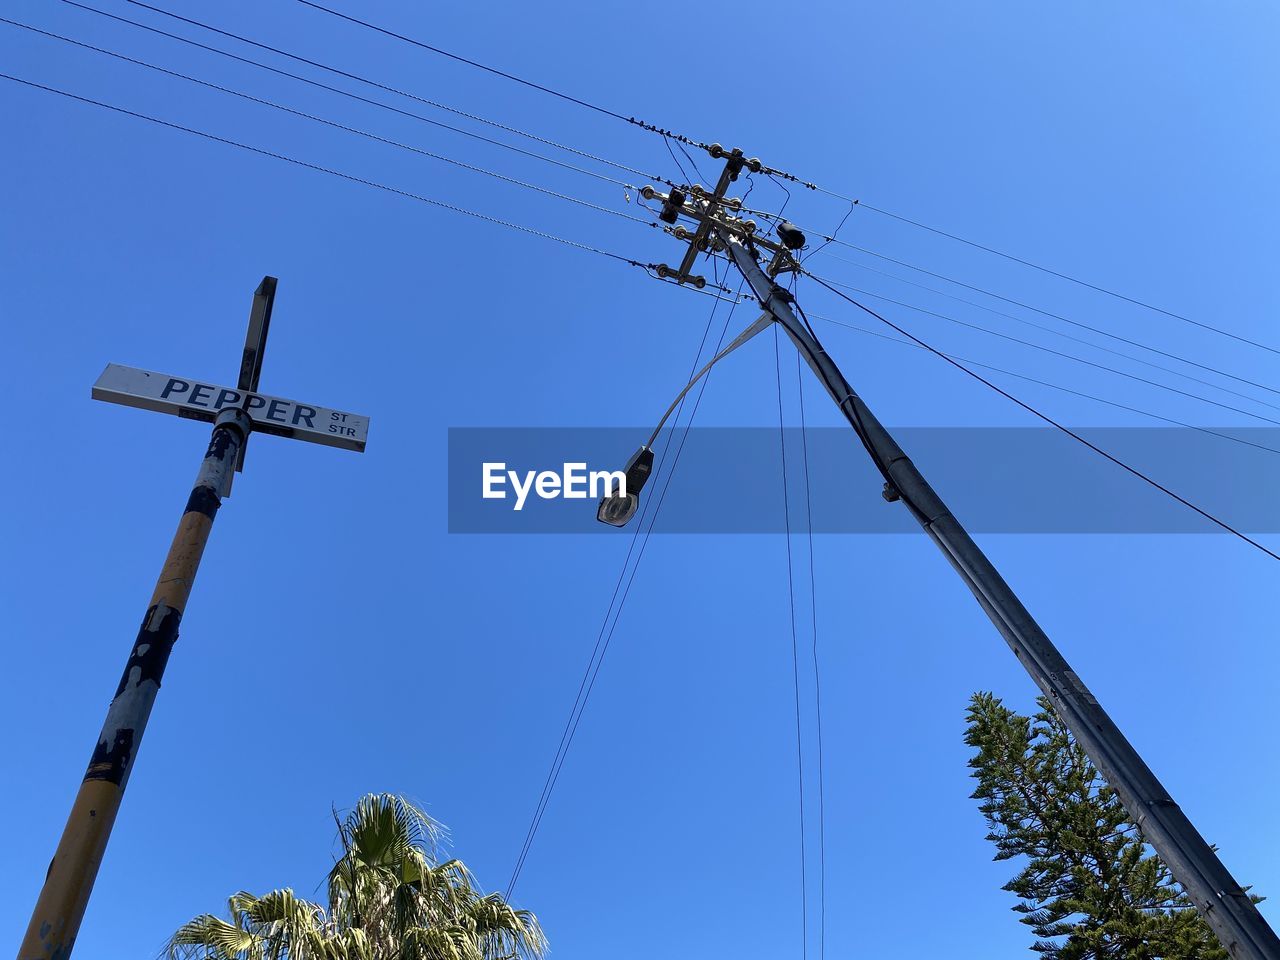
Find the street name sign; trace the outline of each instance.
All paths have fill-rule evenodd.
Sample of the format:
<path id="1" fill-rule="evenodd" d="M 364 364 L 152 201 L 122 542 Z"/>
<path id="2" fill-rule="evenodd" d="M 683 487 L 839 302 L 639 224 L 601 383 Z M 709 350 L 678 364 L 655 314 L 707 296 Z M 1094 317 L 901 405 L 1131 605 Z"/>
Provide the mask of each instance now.
<path id="1" fill-rule="evenodd" d="M 182 378 L 117 364 L 109 364 L 92 388 L 92 398 L 212 423 L 221 410 L 240 407 L 252 419 L 254 431 L 362 452 L 366 445 L 369 419 L 365 416 L 205 382 L 192 378 Z"/>

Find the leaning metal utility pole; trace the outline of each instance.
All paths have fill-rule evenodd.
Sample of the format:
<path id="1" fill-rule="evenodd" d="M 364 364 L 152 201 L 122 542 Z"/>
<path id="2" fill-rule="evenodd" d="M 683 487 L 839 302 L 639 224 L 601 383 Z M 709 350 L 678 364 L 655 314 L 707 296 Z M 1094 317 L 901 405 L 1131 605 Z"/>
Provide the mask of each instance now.
<path id="1" fill-rule="evenodd" d="M 755 235 L 754 224 L 734 215 L 742 205 L 721 201 L 728 185 L 743 167 L 759 169 L 759 160 L 744 160 L 740 151 L 728 153 L 713 144 L 711 153 L 729 158 L 715 195 L 694 191 L 695 197 L 673 204 L 669 195 L 654 195 L 700 225 L 690 251 L 726 251 L 764 309 L 786 331 L 857 434 L 886 481 L 884 499 L 901 501 L 954 567 L 1002 636 L 1120 799 L 1134 824 L 1170 869 L 1231 956 L 1240 960 L 1280 960 L 1280 940 L 1236 881 L 975 542 L 850 385 L 806 322 L 800 322 L 792 306 L 795 298 L 772 278 L 780 272 L 800 269 L 791 252 L 804 244 L 803 235 L 788 223 L 779 231 L 781 244 Z M 774 254 L 767 274 L 758 262 L 761 248 Z M 687 258 L 677 279 L 683 280 L 690 264 Z"/>
<path id="2" fill-rule="evenodd" d="M 242 466 L 246 444 L 251 430 L 363 451 L 367 434 L 367 418 L 257 394 L 258 382 L 277 280 L 266 276 L 255 293 L 238 386 L 232 389 L 110 364 L 94 387 L 93 397 L 213 423 L 212 436 L 88 766 L 20 948 L 17 960 L 67 960 L 70 956 L 171 650 L 221 500 L 229 495 L 233 473 Z"/>

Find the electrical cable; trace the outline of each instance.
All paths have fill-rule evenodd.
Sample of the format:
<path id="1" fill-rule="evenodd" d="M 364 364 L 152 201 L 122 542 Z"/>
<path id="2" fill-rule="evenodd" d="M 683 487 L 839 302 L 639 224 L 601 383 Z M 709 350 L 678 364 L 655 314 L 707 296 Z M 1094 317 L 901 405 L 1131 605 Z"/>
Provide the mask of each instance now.
<path id="1" fill-rule="evenodd" d="M 798 643 L 796 625 L 796 612 L 791 535 L 789 488 L 787 472 L 785 429 L 783 411 L 778 324 L 773 325 L 775 355 L 775 371 L 777 382 L 778 415 L 781 459 L 788 595 L 789 599 L 795 718 L 795 734 L 798 783 L 800 858 L 802 960 L 807 960 L 808 907 L 807 884 L 807 851 L 805 821 L 804 773 Z"/>
<path id="2" fill-rule="evenodd" d="M 967 321 L 868 291 L 840 281 L 832 280 L 804 271 L 811 278 L 852 290 L 857 293 L 899 306 L 961 326 L 976 330 L 986 334 L 1102 370 L 1134 381 L 1143 383 L 1265 422 L 1280 426 L 1279 420 L 1152 380 L 1071 354 L 1029 341 Z"/>
<path id="3" fill-rule="evenodd" d="M 599 113 L 689 146 L 708 150 L 708 145 L 641 120 L 620 113 L 477 61 L 462 56 L 370 22 L 349 15 L 309 0 L 296 0 L 306 6 L 412 45 L 548 94 Z M 139 0 L 127 0 L 141 5 Z"/>
<path id="4" fill-rule="evenodd" d="M 804 255 L 800 259 L 801 264 L 806 261 L 815 254 L 821 252 L 831 243 L 838 242 L 837 238 L 839 234 L 856 208 L 856 204 L 850 200 L 848 209 L 842 217 L 829 237 L 824 236 L 822 245 Z"/>
<path id="5" fill-rule="evenodd" d="M 700 179 L 704 182 L 710 182 L 699 168 L 695 159 L 688 151 L 681 140 L 675 140 L 680 151 L 689 162 Z"/>
<path id="6" fill-rule="evenodd" d="M 289 156 L 165 120 L 11 75 L 0 73 L 0 78 L 70 99 L 150 122 L 168 128 L 325 174 L 390 193 L 506 228 L 556 242 L 574 248 L 606 257 L 643 270 L 654 266 L 577 241 L 560 237 L 538 229 L 507 221 L 448 203 Z"/>
<path id="7" fill-rule="evenodd" d="M 842 240 L 826 238 L 837 244 L 865 254 L 985 295 L 1001 301 L 1092 332 L 1116 341 L 1140 348 L 1160 355 L 1272 393 L 1280 394 L 1280 390 L 1230 373 L 1218 368 L 1107 331 L 1099 328 L 968 283 Z M 863 265 L 828 252 L 822 254 L 844 263 L 868 269 Z"/>
<path id="8" fill-rule="evenodd" d="M 1109 353 L 1139 364 L 1195 382 L 1249 401 L 1280 410 L 1280 405 L 1254 397 L 1248 394 L 1222 386 L 1212 381 L 1177 370 L 1064 332 L 994 308 L 976 301 L 953 295 L 937 288 L 866 265 L 836 257 L 836 259 L 864 270 L 986 312 L 1010 320 L 1035 328 L 1089 347 Z"/>
<path id="9" fill-rule="evenodd" d="M 664 178 L 654 176 L 628 166 L 528 132 L 521 129 L 482 117 L 439 102 L 427 99 L 405 90 L 389 86 L 360 75 L 327 65 L 191 18 L 185 17 L 159 7 L 136 0 L 125 0 L 133 5 L 221 35 L 323 70 L 355 80 L 475 121 L 524 137 L 627 172 L 643 178 L 655 179 L 665 183 L 671 183 Z"/>
<path id="10" fill-rule="evenodd" d="M 897 332 L 923 347 L 1038 418 L 1051 425 L 1111 462 L 1187 507 L 1210 522 L 1254 547 L 1273 559 L 1280 561 L 1280 555 L 1260 543 L 1139 470 L 1097 446 L 1079 434 L 960 363 L 820 278 L 813 276 L 806 271 L 806 275 L 824 288 L 879 320 Z"/>
<path id="11" fill-rule="evenodd" d="M 1280 449 L 1228 434 L 1111 400 L 987 363 L 951 353 L 944 353 L 948 358 L 1069 394 L 1115 408 L 1139 414 L 1150 418 L 1271 453 L 1280 455 Z M 814 318 L 902 346 L 924 349 L 920 344 L 894 337 L 845 321 L 814 313 Z"/>
<path id="12" fill-rule="evenodd" d="M 633 191 L 635 186 L 624 181 L 498 140 L 376 100 L 215 47 L 73 0 L 59 0 L 68 5 L 248 65 L 391 112 L 495 146 L 580 174 Z M 398 95 L 505 129 L 503 126 L 391 87 L 269 47 L 265 49 L 340 75 L 349 77 Z M 532 139 L 595 159 L 600 159 L 526 133 Z M 251 45 L 256 42 L 234 35 L 229 35 Z M 212 32 L 222 32 L 209 26 Z M 197 21 L 188 21 L 198 26 Z"/>
<path id="13" fill-rule="evenodd" d="M 551 95 L 575 104 L 626 122 L 630 122 L 627 117 L 608 109 L 540 84 L 437 47 L 309 0 L 296 0 L 306 6 L 440 55 Z M 128 0 L 143 6 L 139 0 Z"/>
<path id="14" fill-rule="evenodd" d="M 1280 349 L 1239 335 L 1061 272 L 848 196 L 773 168 L 764 168 L 764 172 L 801 184 L 807 188 L 930 232 L 1134 305 L 1279 355 Z M 709 145 L 571 95 L 449 51 L 341 12 L 311 0 L 296 0 L 304 5 L 418 47 L 540 91 L 574 104 L 685 144 L 709 150 Z M 133 4 L 154 9 L 139 0 L 127 0 Z"/>
<path id="15" fill-rule="evenodd" d="M 566 725 L 567 733 L 562 735 L 562 746 L 554 760 L 506 891 L 506 899 L 510 899 L 528 856 L 567 756 L 627 599 L 672 478 L 710 378 L 709 374 L 702 381 L 667 474 L 662 475 L 662 466 L 670 446 L 665 447 L 655 467 L 655 487 L 660 476 L 661 488 L 652 500 L 652 511 L 642 508 L 631 543 L 633 549 L 639 541 L 639 552 L 627 578 L 627 561 L 632 554 L 629 548 L 618 583 L 626 576 L 626 583 L 614 612 L 612 599 L 601 627 L 602 639 L 597 639 L 598 658 L 594 652 L 584 677 L 585 686 L 580 685 L 580 695 Z M 713 305 L 706 327 L 691 369 L 691 373 L 697 369 L 719 303 Z M 730 304 L 715 352 L 722 346 L 737 306 L 736 300 Z M 615 598 L 620 588 L 616 585 L 614 593 Z M 650 523 L 645 527 L 646 517 Z M 613 619 L 609 626 L 611 612 Z"/>
<path id="16" fill-rule="evenodd" d="M 616 210 L 474 165 L 296 109 L 285 105 L 191 76 L 23 23 L 0 17 L 0 22 L 105 55 L 286 113 L 410 152 L 446 163 L 590 209 L 651 227 L 658 226 L 652 221 Z"/>
<path id="17" fill-rule="evenodd" d="M 812 642 L 812 656 L 814 667 L 814 684 L 817 752 L 819 878 L 819 960 L 825 960 L 825 882 L 826 874 L 825 851 L 825 816 L 823 730 L 820 674 L 818 621 L 814 551 L 814 533 L 811 504 L 812 500 L 807 443 L 807 428 L 805 412 L 803 365 L 800 353 L 795 351 L 799 412 L 809 569 Z"/>
<path id="18" fill-rule="evenodd" d="M 858 205 L 879 214 L 983 251 L 1100 293 L 1241 342 L 1280 355 L 1280 349 L 1239 335 L 1103 287 L 963 237 L 858 200 Z"/>

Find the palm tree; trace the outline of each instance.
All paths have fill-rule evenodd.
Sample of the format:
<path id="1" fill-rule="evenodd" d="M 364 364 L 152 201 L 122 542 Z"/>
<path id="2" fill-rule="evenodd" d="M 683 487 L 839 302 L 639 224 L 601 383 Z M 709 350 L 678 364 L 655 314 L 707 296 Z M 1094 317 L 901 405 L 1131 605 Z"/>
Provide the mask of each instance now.
<path id="1" fill-rule="evenodd" d="M 413 803 L 397 795 L 369 794 L 337 826 L 342 853 L 328 875 L 328 907 L 295 896 L 291 889 L 275 890 L 260 897 L 241 891 L 228 900 L 229 920 L 205 913 L 178 928 L 166 948 L 169 960 L 542 960 L 548 945 L 534 914 L 512 908 L 500 894 L 481 894 L 465 865 L 457 859 L 440 860 L 439 847 L 441 827 Z"/>

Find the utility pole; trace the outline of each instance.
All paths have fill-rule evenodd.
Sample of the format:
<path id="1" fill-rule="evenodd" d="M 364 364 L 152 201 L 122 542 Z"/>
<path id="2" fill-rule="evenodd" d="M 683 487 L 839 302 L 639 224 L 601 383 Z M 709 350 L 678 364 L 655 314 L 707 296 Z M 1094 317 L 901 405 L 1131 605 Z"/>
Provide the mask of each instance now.
<path id="1" fill-rule="evenodd" d="M 678 213 L 699 223 L 695 236 L 706 244 L 689 252 L 726 252 L 748 283 L 765 312 L 785 330 L 852 427 L 885 479 L 884 499 L 902 502 L 971 590 L 979 604 L 1124 805 L 1130 818 L 1168 867 L 1231 956 L 1240 960 L 1280 960 L 1280 940 L 1230 873 L 975 542 L 841 373 L 807 322 L 801 322 L 793 308 L 794 297 L 773 279 L 779 272 L 801 270 L 792 253 L 805 245 L 804 235 L 789 222 L 779 226 L 779 242 L 756 235 L 755 224 L 734 215 L 741 207 L 740 201 L 721 202 L 724 190 L 716 197 L 681 198 Z M 759 169 L 759 160 L 746 161 L 739 150 L 728 153 L 712 144 L 711 155 L 728 157 L 721 185 L 736 179 L 742 168 Z M 773 254 L 767 271 L 758 263 L 762 249 Z M 646 188 L 667 207 L 672 205 L 671 197 Z M 682 283 L 689 267 L 683 266 L 677 278 Z"/>
<path id="2" fill-rule="evenodd" d="M 111 364 L 93 387 L 94 398 L 214 423 L 211 437 L 176 532 L 54 856 L 18 954 L 18 960 L 69 960 L 82 920 L 162 678 L 218 508 L 230 491 L 233 473 L 242 467 L 249 434 L 256 431 L 363 451 L 367 436 L 368 418 L 258 394 L 258 384 L 277 280 L 267 276 L 256 289 L 237 387 L 233 389 Z"/>

